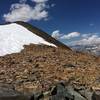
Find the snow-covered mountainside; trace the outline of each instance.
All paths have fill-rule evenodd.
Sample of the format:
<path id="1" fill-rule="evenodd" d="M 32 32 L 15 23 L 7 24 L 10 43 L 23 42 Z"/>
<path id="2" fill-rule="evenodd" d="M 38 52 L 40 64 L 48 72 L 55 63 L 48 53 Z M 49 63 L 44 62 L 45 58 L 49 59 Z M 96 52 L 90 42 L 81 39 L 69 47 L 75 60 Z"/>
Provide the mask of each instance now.
<path id="1" fill-rule="evenodd" d="M 58 41 L 52 38 L 52 37 L 45 33 L 44 35 L 43 31 L 41 34 L 41 30 L 40 30 L 37 28 L 35 28 L 29 24 L 28 23 L 20 22 L 14 22 L 16 23 L 11 23 L 3 25 L 0 25 L 0 56 L 3 56 L 7 54 L 10 54 L 19 52 L 23 49 L 25 48 L 22 46 L 27 45 L 33 44 L 42 45 L 46 45 L 54 47 L 59 47 L 59 45 L 65 46 L 67 49 L 68 47 L 64 45 Z M 31 26 L 31 30 L 29 29 L 27 29 Z M 24 26 L 25 23 L 28 26 Z"/>
<path id="2" fill-rule="evenodd" d="M 40 37 L 37 35 L 28 30 L 24 27 L 15 23 L 11 23 L 13 24 L 3 25 L 1 25 L 0 28 L 0 56 L 2 56 L 8 54 L 19 52 L 23 49 L 23 45 L 29 45 L 30 43 L 37 44 L 43 44 L 56 47 L 57 46 L 53 44 L 46 41 L 41 37 Z"/>

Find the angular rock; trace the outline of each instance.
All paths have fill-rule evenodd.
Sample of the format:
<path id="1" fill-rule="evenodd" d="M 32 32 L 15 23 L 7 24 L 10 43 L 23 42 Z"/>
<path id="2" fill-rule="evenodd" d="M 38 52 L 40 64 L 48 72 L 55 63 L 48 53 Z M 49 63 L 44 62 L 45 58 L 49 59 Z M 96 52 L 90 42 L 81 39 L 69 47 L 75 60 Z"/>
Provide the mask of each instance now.
<path id="1" fill-rule="evenodd" d="M 50 93 L 53 94 L 51 98 L 51 100 L 74 100 L 74 99 L 73 95 L 72 95 L 67 92 L 65 87 L 63 83 L 59 83 L 61 84 L 57 84 L 55 88 L 52 89 L 54 90 Z"/>

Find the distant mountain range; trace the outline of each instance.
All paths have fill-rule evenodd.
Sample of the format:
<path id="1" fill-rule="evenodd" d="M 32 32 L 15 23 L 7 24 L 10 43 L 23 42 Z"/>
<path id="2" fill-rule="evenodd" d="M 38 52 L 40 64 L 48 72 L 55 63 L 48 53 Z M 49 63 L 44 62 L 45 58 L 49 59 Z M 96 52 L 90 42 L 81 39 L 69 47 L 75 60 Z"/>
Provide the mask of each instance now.
<path id="1" fill-rule="evenodd" d="M 98 56 L 100 56 L 100 44 L 97 44 L 93 45 L 77 45 L 71 46 L 71 48 L 77 51 L 85 52 L 95 54 Z"/>

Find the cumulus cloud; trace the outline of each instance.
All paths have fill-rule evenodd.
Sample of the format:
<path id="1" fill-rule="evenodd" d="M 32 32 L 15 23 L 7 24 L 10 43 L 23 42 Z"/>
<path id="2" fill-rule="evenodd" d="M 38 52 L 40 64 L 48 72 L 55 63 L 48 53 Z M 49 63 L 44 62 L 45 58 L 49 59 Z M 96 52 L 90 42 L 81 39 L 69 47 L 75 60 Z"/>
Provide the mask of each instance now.
<path id="1" fill-rule="evenodd" d="M 87 33 L 89 34 L 82 34 L 81 37 L 83 38 L 87 38 L 91 36 L 91 33 Z"/>
<path id="2" fill-rule="evenodd" d="M 78 32 L 72 32 L 68 34 L 63 34 L 59 32 L 61 31 L 57 30 L 52 33 L 52 37 L 53 37 L 62 41 L 62 40 L 66 41 L 69 45 L 95 45 L 100 44 L 100 38 L 99 34 L 95 33 L 82 34 Z M 75 38 L 78 37 L 78 39 L 77 40 L 73 40 L 71 39 Z M 68 42 L 67 41 L 67 40 L 71 40 L 70 43 Z"/>
<path id="3" fill-rule="evenodd" d="M 26 22 L 32 20 L 38 20 L 47 19 L 48 17 L 48 13 L 47 8 L 48 4 L 47 6 L 46 3 L 48 0 L 32 0 L 30 1 L 35 2 L 35 6 L 33 7 L 28 4 L 26 4 L 26 1 L 28 0 L 20 0 L 19 3 L 12 4 L 10 9 L 9 13 L 3 15 L 5 21 L 7 22 L 22 21 Z"/>
<path id="4" fill-rule="evenodd" d="M 93 46 L 94 45 L 98 45 L 99 44 L 100 46 L 100 35 L 97 33 L 90 33 L 86 34 L 81 34 L 79 39 L 74 41 L 71 41 L 70 44 L 74 46 L 75 45 L 84 45 L 82 46 L 86 45 Z"/>
<path id="5" fill-rule="evenodd" d="M 74 42 L 74 45 L 93 45 L 100 44 L 100 37 L 97 35 L 94 34 L 86 38 L 83 38 L 79 40 Z"/>
<path id="6" fill-rule="evenodd" d="M 52 37 L 57 38 L 55 39 L 65 40 L 73 38 L 81 36 L 80 35 L 80 33 L 78 32 L 72 32 L 68 34 L 61 34 L 59 30 L 57 30 L 52 33 Z"/>
<path id="7" fill-rule="evenodd" d="M 47 1 L 49 0 L 30 0 L 37 3 L 42 3 Z"/>
<path id="8" fill-rule="evenodd" d="M 55 7 L 55 4 L 51 4 L 51 7 Z"/>
<path id="9" fill-rule="evenodd" d="M 60 38 L 62 34 L 61 35 L 59 30 L 55 30 L 57 31 L 52 32 L 52 37 L 56 39 L 60 39 Z"/>
<path id="10" fill-rule="evenodd" d="M 66 35 L 64 35 L 60 38 L 63 39 L 69 39 L 77 37 L 81 36 L 80 35 L 80 33 L 78 32 L 73 32 Z"/>
<path id="11" fill-rule="evenodd" d="M 27 0 L 20 0 L 19 3 L 26 3 Z"/>

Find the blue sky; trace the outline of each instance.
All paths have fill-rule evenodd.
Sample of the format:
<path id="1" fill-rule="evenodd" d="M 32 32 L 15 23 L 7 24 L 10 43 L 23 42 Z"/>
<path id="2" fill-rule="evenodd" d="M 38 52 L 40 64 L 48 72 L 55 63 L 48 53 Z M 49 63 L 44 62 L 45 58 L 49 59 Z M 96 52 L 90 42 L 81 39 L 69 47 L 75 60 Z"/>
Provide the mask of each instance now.
<path id="1" fill-rule="evenodd" d="M 57 38 L 65 43 L 69 43 L 68 44 L 75 42 L 90 42 L 95 39 L 97 39 L 93 42 L 99 43 L 100 41 L 100 4 L 100 0 L 42 0 L 42 5 L 44 2 L 45 6 L 44 7 L 42 6 L 41 10 L 46 12 L 43 17 L 39 16 L 36 16 L 39 18 L 35 18 L 33 13 L 33 18 L 25 18 L 29 20 L 24 20 L 28 22 L 51 34 L 54 32 L 54 36 L 55 35 L 59 36 Z M 36 7 L 41 0 L 4 0 L 0 0 L 0 23 L 4 23 L 10 20 L 11 22 L 12 18 L 11 20 L 12 15 L 14 17 L 14 21 L 16 21 L 15 15 L 14 15 L 16 11 L 15 4 L 23 5 L 26 7 L 32 7 L 33 10 L 29 10 L 29 11 L 33 11 L 34 9 L 34 7 Z M 14 5 L 13 9 L 11 9 L 11 5 Z M 22 14 L 21 12 L 17 12 L 17 14 Z M 26 12 L 27 16 L 25 17 L 29 16 Z M 63 37 L 68 37 L 66 38 L 61 38 Z M 17 8 L 20 9 L 21 7 Z M 13 14 L 11 13 L 12 11 L 13 13 Z M 17 20 L 19 20 L 18 17 Z M 75 34 L 79 33 L 78 34 L 78 35 Z M 38 14 L 40 13 L 39 11 Z M 36 1 L 40 1 L 38 2 Z M 5 14 L 5 18 L 4 16 Z M 96 41 L 97 40 L 99 41 Z"/>

